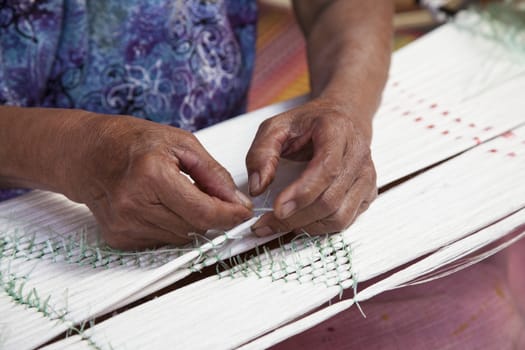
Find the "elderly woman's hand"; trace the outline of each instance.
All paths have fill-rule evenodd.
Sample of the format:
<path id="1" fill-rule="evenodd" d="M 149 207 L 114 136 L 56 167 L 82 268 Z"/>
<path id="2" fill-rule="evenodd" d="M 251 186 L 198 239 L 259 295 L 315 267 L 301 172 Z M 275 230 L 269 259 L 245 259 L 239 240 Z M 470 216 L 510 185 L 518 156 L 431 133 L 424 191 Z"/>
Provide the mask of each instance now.
<path id="1" fill-rule="evenodd" d="M 371 126 L 351 116 L 359 111 L 341 107 L 328 100 L 318 99 L 267 120 L 260 127 L 247 156 L 246 162 L 249 174 L 249 187 L 252 195 L 260 195 L 272 181 L 280 157 L 296 160 L 308 160 L 308 165 L 300 177 L 281 192 L 274 201 L 274 212 L 265 214 L 252 228 L 256 234 L 262 236 L 277 232 L 306 232 L 310 234 L 320 234 L 340 231 L 348 227 L 361 212 L 365 210 L 376 195 L 376 176 L 370 152 Z"/>
<path id="2" fill-rule="evenodd" d="M 62 193 L 73 200 L 87 205 L 99 223 L 103 237 L 111 247 L 123 249 L 140 249 L 168 243 L 183 244 L 193 239 L 187 234 L 194 232 L 198 233 L 210 229 L 229 229 L 252 216 L 251 201 L 237 189 L 229 173 L 211 157 L 191 133 L 176 128 L 131 117 L 102 115 L 78 110 L 39 108 L 27 108 L 0 106 L 0 147 L 0 186 L 36 188 Z"/>
<path id="3" fill-rule="evenodd" d="M 191 133 L 179 129 L 129 117 L 91 115 L 83 121 L 84 137 L 78 140 L 78 153 L 72 161 L 68 184 L 63 192 L 71 199 L 86 204 L 93 213 L 100 225 L 104 239 L 113 247 L 123 249 L 145 248 L 165 243 L 181 244 L 191 240 L 187 233 L 204 231 L 208 229 L 228 229 L 251 217 L 251 203 L 248 198 L 238 191 L 229 173 L 211 157 Z"/>

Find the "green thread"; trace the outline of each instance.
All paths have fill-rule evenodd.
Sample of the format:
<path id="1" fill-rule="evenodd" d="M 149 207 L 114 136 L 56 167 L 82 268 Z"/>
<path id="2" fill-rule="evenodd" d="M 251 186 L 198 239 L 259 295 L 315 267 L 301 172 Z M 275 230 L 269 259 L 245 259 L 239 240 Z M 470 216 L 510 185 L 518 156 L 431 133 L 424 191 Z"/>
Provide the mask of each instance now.
<path id="1" fill-rule="evenodd" d="M 48 259 L 54 262 L 62 261 L 71 264 L 86 265 L 96 268 L 110 268 L 116 266 L 133 265 L 150 268 L 158 267 L 198 247 L 171 248 L 156 250 L 150 250 L 134 252 L 125 252 L 112 249 L 102 243 L 100 246 L 88 244 L 87 231 L 83 229 L 64 236 L 54 233 L 45 238 L 38 239 L 37 233 L 25 234 L 17 227 L 0 233 L 0 258 L 24 259 L 31 260 Z"/>
<path id="2" fill-rule="evenodd" d="M 217 275 L 221 278 L 228 276 L 232 278 L 255 276 L 259 278 L 268 278 L 273 282 L 281 280 L 287 283 L 294 281 L 300 284 L 309 283 L 322 284 L 327 287 L 340 286 L 339 296 L 342 297 L 342 292 L 347 281 L 351 281 L 355 284 L 355 277 L 351 268 L 351 246 L 346 243 L 341 235 L 330 235 L 322 237 L 313 237 L 305 233 L 296 237 L 286 244 L 280 239 L 278 248 L 271 250 L 265 245 L 255 247 L 255 252 L 251 256 L 241 255 L 231 256 L 225 260 L 219 260 L 216 266 Z M 308 256 L 304 256 L 304 249 L 310 249 L 313 251 Z"/>
<path id="3" fill-rule="evenodd" d="M 63 320 L 67 312 L 67 306 L 60 311 L 55 310 L 50 304 L 51 294 L 44 299 L 40 297 L 36 289 L 32 288 L 26 293 L 26 284 L 28 280 L 28 275 L 18 276 L 8 270 L 5 271 L 0 270 L 0 287 L 16 304 L 24 306 L 28 308 L 34 309 L 46 317 L 52 320 L 59 319 Z"/>
<path id="4" fill-rule="evenodd" d="M 51 294 L 44 299 L 39 296 L 37 291 L 34 287 L 28 293 L 24 294 L 27 276 L 19 277 L 10 272 L 6 281 L 4 272 L 0 271 L 0 287 L 16 304 L 25 306 L 28 308 L 34 309 L 52 321 L 56 321 L 62 324 L 68 324 L 66 331 L 66 336 L 73 334 L 81 335 L 81 339 L 86 341 L 90 347 L 97 350 L 103 349 L 95 343 L 85 332 L 85 327 L 87 321 L 82 322 L 79 328 L 75 327 L 74 323 L 65 318 L 69 314 L 68 295 L 67 288 L 64 293 L 64 307 L 57 310 L 50 306 Z M 0 346 L 7 341 L 7 335 L 2 331 L 0 334 Z M 94 320 L 90 320 L 90 327 L 94 327 Z M 109 345 L 112 349 L 111 344 Z"/>
<path id="5" fill-rule="evenodd" d="M 505 46 L 512 51 L 522 54 L 525 53 L 525 6 L 518 1 L 506 1 L 502 3 L 490 3 L 483 6 L 476 6 L 468 10 L 454 22 L 459 28 L 466 30 L 475 35 L 480 36 Z"/>

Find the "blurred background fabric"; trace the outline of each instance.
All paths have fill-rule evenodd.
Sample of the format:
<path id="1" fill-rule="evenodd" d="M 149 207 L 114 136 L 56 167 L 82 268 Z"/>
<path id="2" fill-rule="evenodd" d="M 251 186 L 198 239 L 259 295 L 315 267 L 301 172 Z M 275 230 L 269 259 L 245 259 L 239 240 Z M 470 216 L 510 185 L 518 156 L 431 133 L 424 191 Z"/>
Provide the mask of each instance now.
<path id="1" fill-rule="evenodd" d="M 248 99 L 248 110 L 252 110 L 301 95 L 309 92 L 309 85 L 304 38 L 295 20 L 291 7 L 291 0 L 259 0 L 259 7 L 258 37 L 256 45 L 256 59 L 251 88 Z M 396 13 L 394 19 L 395 34 L 393 49 L 397 49 L 412 41 L 433 28 L 438 24 L 430 11 L 419 5 L 413 0 L 395 0 Z"/>

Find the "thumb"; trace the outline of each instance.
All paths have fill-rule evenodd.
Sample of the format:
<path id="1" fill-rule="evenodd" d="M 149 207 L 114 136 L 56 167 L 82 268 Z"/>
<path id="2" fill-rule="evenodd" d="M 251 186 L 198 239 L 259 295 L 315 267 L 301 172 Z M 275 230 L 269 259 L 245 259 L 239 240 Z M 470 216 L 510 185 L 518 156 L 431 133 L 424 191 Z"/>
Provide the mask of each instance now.
<path id="1" fill-rule="evenodd" d="M 210 195 L 231 203 L 238 203 L 250 209 L 252 208 L 252 201 L 244 194 L 238 190 L 229 172 L 212 157 L 196 139 L 195 144 L 189 149 L 181 150 L 177 155 L 180 162 L 180 166 L 183 171 L 192 177 L 195 183 L 201 190 Z"/>

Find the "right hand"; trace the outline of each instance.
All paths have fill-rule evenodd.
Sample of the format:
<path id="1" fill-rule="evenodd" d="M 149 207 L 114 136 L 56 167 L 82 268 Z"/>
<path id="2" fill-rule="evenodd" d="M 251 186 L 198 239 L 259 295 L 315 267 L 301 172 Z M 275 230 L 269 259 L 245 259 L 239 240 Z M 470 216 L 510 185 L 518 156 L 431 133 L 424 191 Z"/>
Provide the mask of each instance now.
<path id="1" fill-rule="evenodd" d="M 77 128 L 68 142 L 73 142 L 66 176 L 67 183 L 63 185 L 63 192 L 72 200 L 86 204 L 93 213 L 101 228 L 102 236 L 110 246 L 120 249 L 142 249 L 167 243 L 182 244 L 191 241 L 190 232 L 201 233 L 209 229 L 229 229 L 252 216 L 250 200 L 237 189 L 229 173 L 209 155 L 196 138 L 187 131 L 131 117 L 106 116 L 89 113 L 85 121 L 79 120 L 83 128 Z"/>

